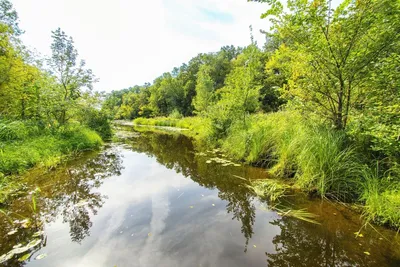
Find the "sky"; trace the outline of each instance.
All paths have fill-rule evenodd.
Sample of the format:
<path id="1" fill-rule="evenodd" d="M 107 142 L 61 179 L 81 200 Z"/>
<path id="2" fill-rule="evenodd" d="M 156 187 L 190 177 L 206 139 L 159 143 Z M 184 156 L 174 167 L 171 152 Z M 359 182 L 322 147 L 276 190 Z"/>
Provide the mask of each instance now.
<path id="1" fill-rule="evenodd" d="M 51 32 L 59 27 L 74 39 L 76 47 L 81 58 L 86 60 L 87 67 L 92 69 L 100 81 L 93 87 L 99 91 L 108 91 L 121 89 L 150 82 L 163 73 L 169 71 L 188 61 L 199 53 L 214 52 L 224 45 L 244 46 L 250 44 L 250 35 L 249 26 L 252 25 L 254 37 L 261 45 L 265 40 L 259 29 L 269 29 L 269 21 L 260 19 L 261 13 L 268 9 L 267 5 L 259 3 L 249 3 L 245 0 L 153 0 L 149 1 L 129 0 L 11 0 L 20 17 L 20 26 L 25 32 L 22 37 L 24 44 L 44 56 L 50 56 Z"/>

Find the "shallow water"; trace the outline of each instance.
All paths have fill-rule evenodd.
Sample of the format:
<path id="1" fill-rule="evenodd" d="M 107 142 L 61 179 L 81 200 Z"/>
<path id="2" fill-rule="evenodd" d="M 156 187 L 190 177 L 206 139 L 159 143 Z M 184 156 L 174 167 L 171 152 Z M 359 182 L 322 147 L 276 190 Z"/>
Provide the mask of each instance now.
<path id="1" fill-rule="evenodd" d="M 207 163 L 208 158 L 217 156 L 212 152 L 200 152 L 189 139 L 178 133 L 168 134 L 144 132 L 120 133 L 124 140 L 109 145 L 100 152 L 87 153 L 78 159 L 45 174 L 33 170 L 27 178 L 28 187 L 32 190 L 38 186 L 41 191 L 17 199 L 10 205 L 8 218 L 0 214 L 0 255 L 5 254 L 18 244 L 26 244 L 39 229 L 44 231 L 39 245 L 30 249 L 30 259 L 24 262 L 17 261 L 21 254 L 2 264 L 8 266 L 204 266 L 400 266 L 400 241 L 395 232 L 377 227 L 363 227 L 360 217 L 342 206 L 319 200 L 311 200 L 299 193 L 287 197 L 282 201 L 290 208 L 305 208 L 318 216 L 319 225 L 288 217 L 282 217 L 269 209 L 272 204 L 258 199 L 246 188 L 245 182 L 234 175 L 250 179 L 258 179 L 267 177 L 265 170 L 247 166 L 224 166 L 215 162 Z M 26 229 L 10 221 L 30 218 L 30 225 Z M 32 195 L 35 195 L 36 208 L 33 208 Z M 34 259 L 39 255 L 45 255 L 45 259 Z M 361 229 L 362 237 L 354 235 Z M 15 228 L 17 233 L 8 235 Z"/>

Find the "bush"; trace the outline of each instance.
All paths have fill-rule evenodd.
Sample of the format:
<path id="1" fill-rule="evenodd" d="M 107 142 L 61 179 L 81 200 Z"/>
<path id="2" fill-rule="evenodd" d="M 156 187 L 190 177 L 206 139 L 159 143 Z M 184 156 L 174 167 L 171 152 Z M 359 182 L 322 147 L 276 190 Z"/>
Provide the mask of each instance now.
<path id="1" fill-rule="evenodd" d="M 176 109 L 175 109 L 170 113 L 169 118 L 176 119 L 182 119 L 183 117 L 183 115 Z"/>
<path id="2" fill-rule="evenodd" d="M 103 140 L 109 140 L 112 136 L 112 130 L 111 125 L 107 116 L 104 112 L 94 109 L 90 109 L 85 112 L 84 118 L 83 122 L 86 126 L 95 131 L 101 136 Z"/>
<path id="3" fill-rule="evenodd" d="M 100 147 L 102 140 L 100 136 L 94 131 L 90 129 L 79 126 L 69 127 L 65 129 L 60 132 L 60 136 L 64 141 L 62 145 L 63 152 L 67 153 L 71 151 L 78 151 L 91 149 Z"/>
<path id="4" fill-rule="evenodd" d="M 0 122 L 0 140 L 3 141 L 7 141 L 20 140 L 25 139 L 28 135 L 28 130 L 24 123 L 20 121 L 6 122 L 2 121 L 4 122 Z"/>

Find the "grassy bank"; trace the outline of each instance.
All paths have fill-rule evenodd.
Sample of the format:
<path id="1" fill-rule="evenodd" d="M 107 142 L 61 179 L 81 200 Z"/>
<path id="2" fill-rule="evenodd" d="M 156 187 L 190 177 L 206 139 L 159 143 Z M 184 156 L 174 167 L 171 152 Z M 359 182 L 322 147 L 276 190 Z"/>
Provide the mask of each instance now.
<path id="1" fill-rule="evenodd" d="M 171 118 L 165 117 L 159 117 L 155 118 L 138 118 L 133 121 L 135 125 L 151 126 L 172 127 L 180 128 L 190 130 L 190 131 L 185 132 L 185 134 L 195 138 L 197 140 L 203 142 L 213 143 L 211 139 L 213 138 L 212 131 L 212 125 L 211 121 L 205 118 L 199 117 L 187 117 L 180 119 Z"/>
<path id="2" fill-rule="evenodd" d="M 333 130 L 309 119 L 305 119 L 297 113 L 287 112 L 279 112 L 270 114 L 256 114 L 248 117 L 245 121 L 237 120 L 229 126 L 222 139 L 218 129 L 213 129 L 211 122 L 207 119 L 198 117 L 179 119 L 162 118 L 146 119 L 135 119 L 134 124 L 176 127 L 190 129 L 190 135 L 200 141 L 204 141 L 209 145 L 222 147 L 226 154 L 235 159 L 266 168 L 277 177 L 291 179 L 295 186 L 311 194 L 347 202 L 362 204 L 364 208 L 364 215 L 367 220 L 389 225 L 400 230 L 400 193 L 399 172 L 393 167 L 384 169 L 380 170 L 379 163 L 370 159 L 369 155 L 365 155 L 365 150 L 343 132 Z"/>
<path id="3" fill-rule="evenodd" d="M 50 168 L 55 166 L 61 162 L 63 158 L 79 151 L 95 149 L 101 146 L 103 141 L 98 133 L 85 127 L 79 125 L 62 127 L 57 129 L 40 129 L 36 126 L 32 126 L 18 121 L 15 121 L 10 123 L 0 122 L 0 202 L 3 202 L 9 194 L 13 192 L 18 185 L 15 176 L 21 174 L 26 170 L 35 166 Z"/>

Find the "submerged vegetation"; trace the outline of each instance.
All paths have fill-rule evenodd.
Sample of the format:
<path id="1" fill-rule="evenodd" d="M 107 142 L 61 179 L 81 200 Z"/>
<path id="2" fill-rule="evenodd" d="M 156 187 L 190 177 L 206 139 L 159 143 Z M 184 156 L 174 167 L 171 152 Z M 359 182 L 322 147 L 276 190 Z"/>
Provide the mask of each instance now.
<path id="1" fill-rule="evenodd" d="M 252 37 L 250 46 L 242 48 L 227 46 L 215 53 L 200 54 L 170 73 L 165 73 L 152 83 L 112 92 L 107 97 L 102 107 L 104 112 L 116 119 L 134 119 L 134 124 L 164 126 L 185 128 L 191 130 L 183 132 L 210 147 L 219 147 L 231 158 L 266 168 L 276 177 L 287 179 L 295 187 L 307 192 L 311 195 L 364 205 L 363 216 L 368 220 L 400 229 L 400 108 L 400 78 L 399 74 L 400 44 L 400 5 L 399 1 L 381 0 L 343 1 L 335 7 L 330 1 L 289 1 L 285 4 L 276 0 L 253 0 L 268 3 L 270 8 L 261 17 L 270 18 L 272 27 L 266 34 L 266 42 L 261 48 Z M 260 194 L 276 189 L 277 198 L 283 189 L 267 182 L 260 182 L 255 189 Z"/>

